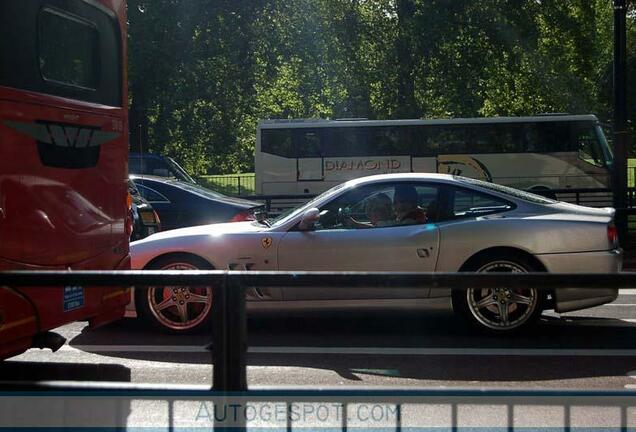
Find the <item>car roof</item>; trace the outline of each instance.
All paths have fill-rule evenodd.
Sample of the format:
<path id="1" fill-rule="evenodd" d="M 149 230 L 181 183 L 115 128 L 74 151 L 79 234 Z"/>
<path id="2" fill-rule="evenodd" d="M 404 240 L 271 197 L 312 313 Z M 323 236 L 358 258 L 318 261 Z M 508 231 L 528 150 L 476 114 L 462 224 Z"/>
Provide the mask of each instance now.
<path id="1" fill-rule="evenodd" d="M 420 181 L 425 180 L 431 180 L 447 182 L 453 182 L 455 176 L 449 174 L 429 173 L 392 173 L 388 174 L 379 174 L 357 178 L 348 181 L 346 184 L 353 185 L 361 183 L 381 181 L 408 180 L 416 180 Z"/>

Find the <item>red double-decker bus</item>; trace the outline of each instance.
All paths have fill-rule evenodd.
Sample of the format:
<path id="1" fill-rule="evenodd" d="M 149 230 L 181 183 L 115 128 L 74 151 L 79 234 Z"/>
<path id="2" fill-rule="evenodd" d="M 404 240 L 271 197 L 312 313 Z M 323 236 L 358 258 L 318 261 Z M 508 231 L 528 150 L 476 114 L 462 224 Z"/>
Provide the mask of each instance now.
<path id="1" fill-rule="evenodd" d="M 127 140 L 126 25 L 124 0 L 22 0 L 0 2 L 0 21 L 3 35 L 0 39 L 0 270 L 109 270 L 130 269 L 129 238 L 131 227 L 127 186 Z M 56 349 L 64 341 L 49 330 L 73 321 L 86 320 L 94 327 L 121 317 L 129 300 L 128 290 L 124 288 L 92 288 L 80 286 L 22 288 L 0 285 L 0 358 L 7 358 L 34 346 Z"/>

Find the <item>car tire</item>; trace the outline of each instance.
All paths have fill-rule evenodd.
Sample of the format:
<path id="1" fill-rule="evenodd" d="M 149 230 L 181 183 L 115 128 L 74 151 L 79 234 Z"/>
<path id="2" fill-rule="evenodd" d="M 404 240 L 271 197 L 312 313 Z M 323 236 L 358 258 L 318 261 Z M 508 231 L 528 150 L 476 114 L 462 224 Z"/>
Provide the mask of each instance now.
<path id="1" fill-rule="evenodd" d="M 496 289 L 484 288 L 469 288 L 465 290 L 452 290 L 452 309 L 473 327 L 481 331 L 496 334 L 512 334 L 526 330 L 536 323 L 542 312 L 545 300 L 545 293 L 538 288 L 518 289 L 500 288 Z M 521 273 L 545 271 L 522 254 L 506 253 L 508 254 L 486 255 L 470 261 L 460 271 L 474 272 Z"/>
<path id="2" fill-rule="evenodd" d="M 137 310 L 142 319 L 156 328 L 166 333 L 173 334 L 192 334 L 211 329 L 213 289 L 206 287 L 171 286 L 150 286 L 135 290 L 135 299 Z M 188 254 L 172 254 L 158 259 L 151 263 L 146 269 L 153 270 L 212 270 L 213 266 L 201 258 Z"/>

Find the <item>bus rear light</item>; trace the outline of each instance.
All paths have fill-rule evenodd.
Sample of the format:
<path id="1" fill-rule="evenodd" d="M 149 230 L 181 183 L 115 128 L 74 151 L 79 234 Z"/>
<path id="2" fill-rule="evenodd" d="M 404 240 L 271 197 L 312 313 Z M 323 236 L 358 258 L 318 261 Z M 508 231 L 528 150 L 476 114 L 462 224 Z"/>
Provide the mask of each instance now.
<path id="1" fill-rule="evenodd" d="M 617 247 L 618 245 L 618 232 L 616 227 L 614 223 L 610 223 L 607 227 L 607 234 L 608 240 L 611 246 L 613 247 Z"/>
<path id="2" fill-rule="evenodd" d="M 230 221 L 231 222 L 249 221 L 256 220 L 252 210 L 247 210 L 240 212 L 233 217 Z"/>

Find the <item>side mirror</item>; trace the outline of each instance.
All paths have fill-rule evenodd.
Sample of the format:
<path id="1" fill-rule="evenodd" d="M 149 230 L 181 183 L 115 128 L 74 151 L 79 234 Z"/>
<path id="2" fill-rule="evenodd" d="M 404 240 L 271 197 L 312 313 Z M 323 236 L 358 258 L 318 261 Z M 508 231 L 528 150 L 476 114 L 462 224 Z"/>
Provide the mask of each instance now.
<path id="1" fill-rule="evenodd" d="M 258 221 L 260 223 L 264 222 L 267 218 L 267 212 L 263 210 L 259 210 L 254 213 L 254 214 L 256 221 Z"/>
<path id="2" fill-rule="evenodd" d="M 301 220 L 299 224 L 299 229 L 304 231 L 307 230 L 313 230 L 315 223 L 319 221 L 320 217 L 320 213 L 319 209 L 315 208 L 310 208 L 303 213 Z"/>

